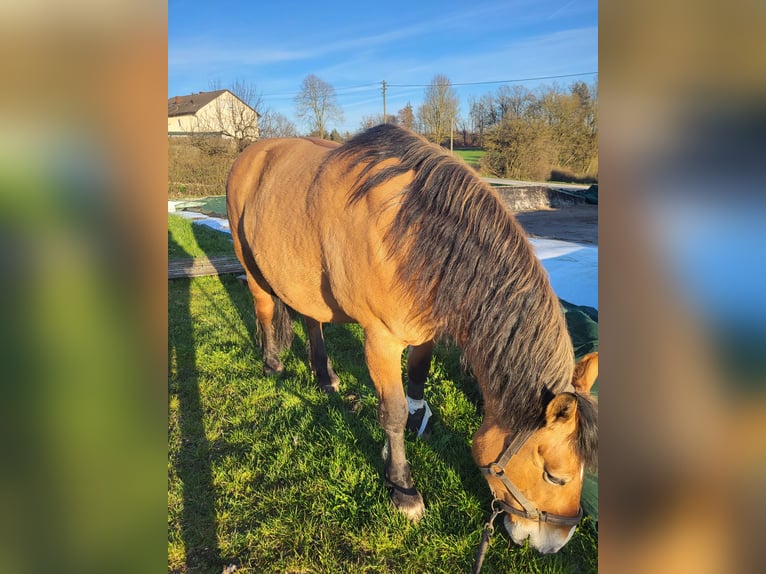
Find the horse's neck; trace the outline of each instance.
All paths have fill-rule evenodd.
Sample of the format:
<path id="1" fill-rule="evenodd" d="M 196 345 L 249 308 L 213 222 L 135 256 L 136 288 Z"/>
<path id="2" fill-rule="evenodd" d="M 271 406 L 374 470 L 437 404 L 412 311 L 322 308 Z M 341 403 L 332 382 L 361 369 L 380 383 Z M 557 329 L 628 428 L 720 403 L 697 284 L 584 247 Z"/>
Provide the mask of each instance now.
<path id="1" fill-rule="evenodd" d="M 485 329 L 481 318 L 475 319 L 473 325 L 479 325 L 478 332 L 468 333 L 463 341 L 458 341 L 479 383 L 486 409 L 507 428 L 515 431 L 534 428 L 542 418 L 547 403 L 571 380 L 572 348 L 565 322 L 559 311 L 558 301 L 551 290 L 544 288 L 533 291 L 526 300 L 508 297 L 507 318 L 502 315 L 504 311 L 496 306 L 491 310 L 496 314 L 488 320 L 497 325 L 492 333 Z"/>

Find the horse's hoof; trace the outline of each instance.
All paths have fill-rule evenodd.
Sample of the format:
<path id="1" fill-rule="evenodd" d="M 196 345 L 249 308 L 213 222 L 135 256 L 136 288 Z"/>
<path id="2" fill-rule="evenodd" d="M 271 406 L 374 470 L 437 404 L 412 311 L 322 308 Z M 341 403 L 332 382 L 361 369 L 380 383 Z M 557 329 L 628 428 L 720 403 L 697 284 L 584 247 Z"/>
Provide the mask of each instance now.
<path id="1" fill-rule="evenodd" d="M 329 365 L 328 366 L 327 370 L 322 369 L 318 371 L 316 369 L 314 372 L 316 379 L 317 385 L 323 392 L 330 393 L 338 392 L 339 388 L 340 380 L 339 378 Z"/>
<path id="2" fill-rule="evenodd" d="M 331 393 L 338 392 L 339 388 L 340 380 L 338 376 L 334 372 L 330 371 L 326 377 L 319 377 L 317 382 L 320 389 L 327 393 Z"/>
<path id="3" fill-rule="evenodd" d="M 391 492 L 391 500 L 393 505 L 409 520 L 414 523 L 418 522 L 423 516 L 425 512 L 425 506 L 421 494 L 414 488 L 402 488 L 397 486 L 393 486 Z"/>
<path id="4" fill-rule="evenodd" d="M 268 361 L 264 363 L 264 373 L 267 377 L 270 376 L 280 375 L 285 371 L 283 364 L 279 361 L 269 365 Z"/>
<path id="5" fill-rule="evenodd" d="M 329 384 L 320 384 L 318 385 L 320 390 L 324 392 L 329 394 L 333 393 L 338 392 L 339 388 L 339 385 L 337 381 L 334 382 Z"/>

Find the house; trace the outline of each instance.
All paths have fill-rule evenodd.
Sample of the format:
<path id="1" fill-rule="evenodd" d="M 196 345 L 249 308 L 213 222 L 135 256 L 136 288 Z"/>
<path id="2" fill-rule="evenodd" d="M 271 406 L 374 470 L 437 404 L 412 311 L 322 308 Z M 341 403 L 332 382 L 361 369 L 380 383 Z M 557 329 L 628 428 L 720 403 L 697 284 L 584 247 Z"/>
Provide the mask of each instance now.
<path id="1" fill-rule="evenodd" d="M 258 112 L 227 89 L 205 92 L 200 92 L 189 95 L 168 98 L 168 136 L 191 135 L 214 135 L 241 140 L 254 141 L 258 139 Z"/>

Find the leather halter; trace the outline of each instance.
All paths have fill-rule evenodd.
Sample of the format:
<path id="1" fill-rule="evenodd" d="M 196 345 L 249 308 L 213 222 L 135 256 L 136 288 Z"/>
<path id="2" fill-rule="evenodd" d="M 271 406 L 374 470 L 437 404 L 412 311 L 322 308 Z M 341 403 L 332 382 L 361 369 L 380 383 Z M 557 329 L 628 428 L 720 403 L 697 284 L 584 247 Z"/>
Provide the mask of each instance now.
<path id="1" fill-rule="evenodd" d="M 526 431 L 517 435 L 502 454 L 499 460 L 486 466 L 480 468 L 482 474 L 498 478 L 517 502 L 523 507 L 522 511 L 504 502 L 495 495 L 491 505 L 493 514 L 484 527 L 480 544 L 476 555 L 472 574 L 479 574 L 482 567 L 490 539 L 494 531 L 494 520 L 503 512 L 523 518 L 560 526 L 574 526 L 579 523 L 583 515 L 583 510 L 581 506 L 576 516 L 566 516 L 540 511 L 532 502 L 527 499 L 510 479 L 506 475 L 504 470 L 509 461 L 521 448 L 532 435 L 533 431 Z"/>
<path id="2" fill-rule="evenodd" d="M 482 474 L 498 478 L 517 502 L 522 506 L 523 510 L 519 509 L 507 504 L 496 496 L 492 504 L 493 510 L 499 511 L 500 510 L 522 518 L 562 526 L 573 526 L 578 524 L 583 515 L 583 511 L 580 507 L 576 516 L 564 516 L 539 510 L 532 502 L 527 499 L 505 473 L 505 468 L 510 460 L 522 447 L 532 435 L 533 431 L 526 431 L 517 435 L 511 442 L 498 461 L 480 468 Z M 500 509 L 495 510 L 495 505 Z"/>

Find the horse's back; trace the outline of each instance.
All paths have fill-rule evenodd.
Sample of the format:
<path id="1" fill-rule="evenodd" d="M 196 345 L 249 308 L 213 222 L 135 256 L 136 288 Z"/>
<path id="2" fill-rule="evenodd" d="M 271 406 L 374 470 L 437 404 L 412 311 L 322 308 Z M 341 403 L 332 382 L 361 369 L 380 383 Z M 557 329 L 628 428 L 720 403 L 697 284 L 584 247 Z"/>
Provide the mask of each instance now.
<path id="1" fill-rule="evenodd" d="M 247 147 L 237 159 L 231 169 L 227 183 L 227 207 L 231 207 L 236 216 L 240 216 L 246 204 L 269 195 L 275 187 L 279 187 L 281 196 L 286 198 L 305 194 L 314 172 L 318 167 L 326 154 L 339 144 L 311 138 L 276 138 L 262 140 Z M 269 171 L 278 175 L 275 179 L 267 177 Z"/>
<path id="2" fill-rule="evenodd" d="M 313 141 L 307 138 L 265 140 L 253 144 L 244 151 L 232 167 L 227 186 L 227 209 L 236 250 L 245 267 L 251 274 L 262 277 L 274 293 L 287 304 L 302 313 L 324 322 L 350 320 L 332 296 L 323 273 L 321 236 L 318 227 L 321 223 L 309 195 L 315 179 L 327 153 L 338 145 L 331 142 Z"/>

